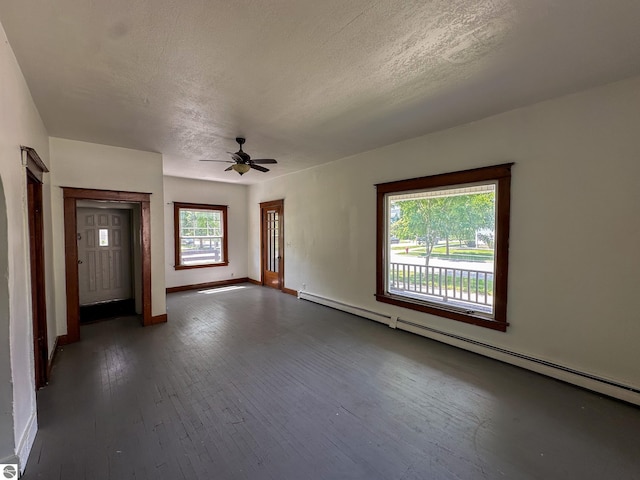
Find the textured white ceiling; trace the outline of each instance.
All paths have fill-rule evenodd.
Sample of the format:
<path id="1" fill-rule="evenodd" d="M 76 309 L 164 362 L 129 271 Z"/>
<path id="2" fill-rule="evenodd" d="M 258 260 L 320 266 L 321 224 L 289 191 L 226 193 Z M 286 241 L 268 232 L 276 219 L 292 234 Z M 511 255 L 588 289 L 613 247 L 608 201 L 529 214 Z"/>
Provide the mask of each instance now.
<path id="1" fill-rule="evenodd" d="M 50 135 L 163 153 L 165 174 L 244 183 L 252 183 L 527 104 L 640 73 L 640 0 L 347 0 L 108 0 L 1 0 L 0 18 Z M 279 159 L 268 175 L 252 171 L 241 178 L 236 172 L 224 172 L 224 164 L 198 162 L 199 158 L 227 159 L 226 150 L 236 151 L 235 136 L 247 136 L 245 150 L 253 156 Z"/>

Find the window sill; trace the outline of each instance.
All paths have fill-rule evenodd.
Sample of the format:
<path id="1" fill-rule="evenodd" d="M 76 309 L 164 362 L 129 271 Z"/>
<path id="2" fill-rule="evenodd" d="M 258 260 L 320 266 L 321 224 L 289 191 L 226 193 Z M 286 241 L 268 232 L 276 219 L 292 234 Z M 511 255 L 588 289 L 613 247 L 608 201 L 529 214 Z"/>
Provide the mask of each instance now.
<path id="1" fill-rule="evenodd" d="M 209 264 L 189 265 L 175 265 L 174 268 L 176 270 L 185 270 L 189 269 L 206 268 L 213 267 L 228 266 L 229 262 L 222 262 L 218 263 Z"/>
<path id="2" fill-rule="evenodd" d="M 505 332 L 509 323 L 487 318 L 483 316 L 475 315 L 462 312 L 439 308 L 433 304 L 411 301 L 408 299 L 400 298 L 396 296 L 376 294 L 375 296 L 377 301 L 409 309 L 450 319 L 499 331 Z"/>

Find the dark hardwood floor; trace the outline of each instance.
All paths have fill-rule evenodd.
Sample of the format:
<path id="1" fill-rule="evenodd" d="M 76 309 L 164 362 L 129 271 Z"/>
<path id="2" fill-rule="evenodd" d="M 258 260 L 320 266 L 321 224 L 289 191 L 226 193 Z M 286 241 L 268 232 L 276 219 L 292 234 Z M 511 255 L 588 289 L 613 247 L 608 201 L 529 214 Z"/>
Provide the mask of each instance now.
<path id="1" fill-rule="evenodd" d="M 82 342 L 65 347 L 58 354 L 50 385 L 38 393 L 39 430 L 23 479 L 167 479 L 263 479 L 284 480 L 335 479 L 640 479 L 640 409 L 533 373 L 258 286 L 245 284 L 202 293 L 194 291 L 168 295 L 168 323 L 142 329 L 134 316 L 82 326 Z"/>

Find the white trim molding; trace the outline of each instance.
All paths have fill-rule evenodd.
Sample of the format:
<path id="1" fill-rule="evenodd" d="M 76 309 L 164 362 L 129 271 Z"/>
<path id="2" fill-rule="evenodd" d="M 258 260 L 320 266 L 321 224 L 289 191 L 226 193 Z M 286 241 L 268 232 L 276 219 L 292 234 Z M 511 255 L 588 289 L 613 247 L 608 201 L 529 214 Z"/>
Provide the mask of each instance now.
<path id="1" fill-rule="evenodd" d="M 17 456 L 19 460 L 20 472 L 23 473 L 30 453 L 34 443 L 38 427 L 37 424 L 37 412 L 34 410 L 19 442 L 18 441 Z"/>

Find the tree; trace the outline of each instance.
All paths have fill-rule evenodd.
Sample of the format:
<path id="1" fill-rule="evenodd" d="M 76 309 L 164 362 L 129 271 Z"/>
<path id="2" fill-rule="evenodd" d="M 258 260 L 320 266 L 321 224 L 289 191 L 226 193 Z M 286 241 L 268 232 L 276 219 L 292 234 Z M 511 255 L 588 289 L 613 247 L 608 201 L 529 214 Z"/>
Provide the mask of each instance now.
<path id="1" fill-rule="evenodd" d="M 391 233 L 401 238 L 419 238 L 424 239 L 425 249 L 425 265 L 428 266 L 430 257 L 434 246 L 443 235 L 446 222 L 443 216 L 444 209 L 442 207 L 444 198 L 426 198 L 424 199 L 406 200 L 399 202 L 401 210 L 400 218 L 394 224 Z"/>
<path id="2" fill-rule="evenodd" d="M 452 236 L 458 239 L 461 244 L 463 240 L 475 238 L 475 232 L 481 229 L 495 230 L 495 214 L 494 193 L 482 193 L 480 194 L 472 194 L 460 195 L 452 197 L 450 217 L 451 230 Z"/>
<path id="3" fill-rule="evenodd" d="M 180 212 L 180 226 L 182 230 L 181 236 L 195 236 L 199 237 L 216 236 L 220 236 L 221 224 L 221 217 L 219 213 L 214 211 L 199 211 L 182 209 Z"/>
<path id="4" fill-rule="evenodd" d="M 449 255 L 449 239 L 456 238 L 461 242 L 475 237 L 475 232 L 480 229 L 495 229 L 494 193 L 481 193 L 422 198 L 407 200 L 399 200 L 393 203 L 400 206 L 400 216 L 390 227 L 392 235 L 402 238 L 415 238 L 424 239 L 425 249 L 425 265 L 428 265 L 433 249 L 437 244 L 439 240 L 446 240 L 447 255 Z"/>

